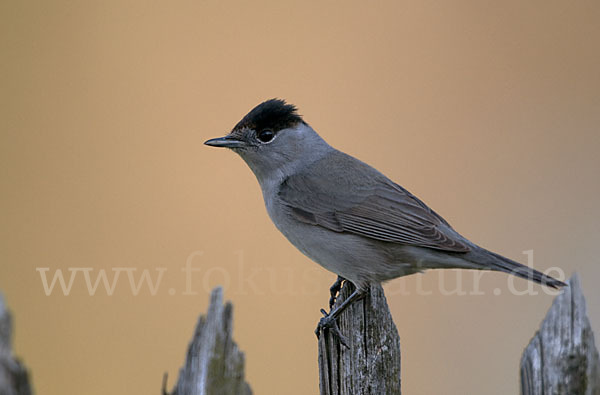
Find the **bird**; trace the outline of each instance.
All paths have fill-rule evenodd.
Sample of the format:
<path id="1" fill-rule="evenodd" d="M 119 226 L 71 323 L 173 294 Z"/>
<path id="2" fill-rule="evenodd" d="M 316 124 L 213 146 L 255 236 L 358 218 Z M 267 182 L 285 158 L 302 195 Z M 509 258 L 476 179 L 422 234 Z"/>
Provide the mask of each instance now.
<path id="1" fill-rule="evenodd" d="M 326 269 L 339 276 L 331 288 L 330 313 L 324 311 L 316 330 L 317 338 L 322 330 L 331 329 L 345 342 L 335 320 L 351 303 L 364 297 L 370 285 L 431 269 L 472 269 L 504 272 L 554 288 L 564 287 L 565 283 L 529 267 L 479 246 L 462 236 L 443 218 L 413 194 L 371 166 L 329 145 L 302 117 L 295 106 L 281 99 L 270 99 L 259 104 L 244 116 L 226 136 L 207 140 L 204 144 L 214 147 L 225 147 L 237 153 L 247 164 L 258 180 L 268 214 L 279 231 L 301 252 Z M 334 309 L 335 297 L 343 281 L 350 281 L 355 287 L 353 293 Z"/>

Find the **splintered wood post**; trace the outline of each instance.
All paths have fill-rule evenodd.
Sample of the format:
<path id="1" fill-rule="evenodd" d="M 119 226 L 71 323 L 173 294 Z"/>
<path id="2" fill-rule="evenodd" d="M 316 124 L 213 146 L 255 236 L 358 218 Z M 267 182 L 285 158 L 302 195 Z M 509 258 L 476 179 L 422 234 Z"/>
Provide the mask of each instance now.
<path id="1" fill-rule="evenodd" d="M 371 285 L 370 291 L 364 299 L 355 302 L 346 309 L 338 319 L 339 328 L 347 340 L 349 348 L 344 347 L 330 331 L 321 334 L 318 343 L 318 357 L 321 395 L 366 395 L 401 394 L 401 373 L 400 339 L 387 304 L 383 289 L 380 285 Z M 353 285 L 346 281 L 336 301 L 336 306 L 349 297 L 354 289 Z"/>
<path id="2" fill-rule="evenodd" d="M 31 386 L 29 381 L 27 369 L 18 359 L 13 356 L 12 347 L 12 318 L 7 306 L 6 306 L 2 295 L 0 292 L 0 395 L 28 395 L 32 394 Z"/>
<path id="3" fill-rule="evenodd" d="M 233 308 L 230 302 L 223 304 L 223 291 L 222 287 L 217 287 L 211 292 L 210 303 L 207 314 L 200 316 L 195 332 L 188 349 L 185 365 L 181 368 L 177 383 L 170 395 L 251 395 L 252 391 L 245 379 L 245 363 L 244 354 L 239 349 L 232 336 Z M 166 394 L 166 377 L 163 383 L 163 394 Z"/>
<path id="4" fill-rule="evenodd" d="M 521 395 L 600 395 L 600 366 L 598 352 L 595 346 L 594 337 L 586 311 L 586 303 L 579 282 L 578 276 L 574 275 L 568 282 L 562 293 L 556 297 L 539 329 L 523 353 L 520 369 L 521 375 Z"/>

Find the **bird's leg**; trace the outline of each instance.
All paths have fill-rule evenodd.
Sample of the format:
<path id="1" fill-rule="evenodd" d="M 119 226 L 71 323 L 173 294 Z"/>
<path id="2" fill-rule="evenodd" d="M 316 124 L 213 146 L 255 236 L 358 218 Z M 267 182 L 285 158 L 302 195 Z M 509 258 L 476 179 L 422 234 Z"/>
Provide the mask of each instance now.
<path id="1" fill-rule="evenodd" d="M 328 313 L 322 308 L 321 312 L 324 316 L 320 320 L 315 332 L 315 333 L 319 339 L 321 331 L 331 329 L 335 335 L 339 338 L 341 343 L 348 348 L 347 340 L 341 333 L 337 323 L 337 319 L 344 310 L 354 302 L 366 296 L 367 289 L 356 289 L 351 295 L 338 306 Z"/>
<path id="2" fill-rule="evenodd" d="M 330 288 L 330 294 L 331 296 L 329 302 L 330 311 L 332 310 L 336 300 L 337 296 L 339 293 L 341 289 L 343 281 L 346 281 L 343 277 L 338 275 L 337 279 L 334 283 Z"/>

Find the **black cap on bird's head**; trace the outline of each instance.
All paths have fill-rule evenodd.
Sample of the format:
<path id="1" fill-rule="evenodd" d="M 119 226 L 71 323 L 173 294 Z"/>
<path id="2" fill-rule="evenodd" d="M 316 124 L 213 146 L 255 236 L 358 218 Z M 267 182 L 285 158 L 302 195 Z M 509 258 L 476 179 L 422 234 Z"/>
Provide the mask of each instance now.
<path id="1" fill-rule="evenodd" d="M 303 121 L 302 117 L 297 113 L 297 109 L 294 105 L 286 103 L 283 99 L 270 99 L 258 105 L 247 114 L 232 130 L 247 128 L 252 129 L 257 131 L 268 128 L 275 132 L 293 126 L 298 123 Z"/>
<path id="2" fill-rule="evenodd" d="M 305 123 L 302 118 L 297 112 L 297 108 L 281 99 L 270 99 L 258 105 L 254 108 L 236 124 L 229 135 L 221 138 L 211 139 L 205 142 L 206 145 L 233 148 L 240 148 L 245 145 L 239 139 L 244 132 L 251 129 L 256 135 L 258 140 L 264 143 L 269 142 L 278 131 L 293 127 L 299 123 Z"/>

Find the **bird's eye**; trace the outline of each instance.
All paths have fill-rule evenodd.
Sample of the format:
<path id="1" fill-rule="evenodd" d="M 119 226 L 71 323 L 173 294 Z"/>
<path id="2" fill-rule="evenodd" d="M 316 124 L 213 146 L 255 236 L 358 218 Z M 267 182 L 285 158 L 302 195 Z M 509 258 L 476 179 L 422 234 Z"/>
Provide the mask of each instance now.
<path id="1" fill-rule="evenodd" d="M 274 138 L 275 135 L 273 131 L 269 129 L 262 129 L 257 135 L 257 137 L 261 142 L 266 143 L 270 141 Z"/>

